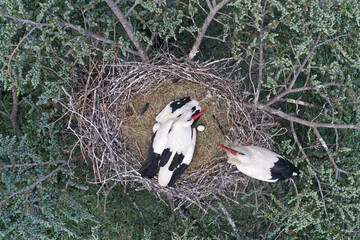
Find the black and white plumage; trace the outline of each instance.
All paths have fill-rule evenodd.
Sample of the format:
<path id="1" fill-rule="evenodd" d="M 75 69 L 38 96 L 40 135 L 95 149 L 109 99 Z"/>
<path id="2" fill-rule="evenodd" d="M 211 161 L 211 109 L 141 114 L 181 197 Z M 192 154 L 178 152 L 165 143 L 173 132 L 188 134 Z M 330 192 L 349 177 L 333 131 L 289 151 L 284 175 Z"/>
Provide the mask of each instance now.
<path id="1" fill-rule="evenodd" d="M 227 151 L 228 158 L 228 162 L 235 165 L 238 169 L 240 171 L 246 175 L 259 180 L 270 182 L 275 182 L 287 179 L 288 178 L 299 178 L 299 172 L 297 168 L 290 162 L 284 158 L 280 155 L 267 149 L 261 147 L 255 146 L 244 146 L 234 145 L 230 147 L 226 147 L 216 142 L 215 143 Z"/>
<path id="2" fill-rule="evenodd" d="M 196 137 L 196 130 L 191 127 L 199 118 L 207 109 L 202 112 L 200 112 L 199 102 L 188 98 L 179 99 L 175 100 L 170 103 L 160 112 L 156 118 L 157 123 L 154 125 L 153 130 L 154 134 L 144 163 L 139 171 L 142 177 L 146 177 L 153 178 L 159 171 L 158 181 L 161 186 L 172 186 L 189 165 L 192 159 L 195 147 Z"/>

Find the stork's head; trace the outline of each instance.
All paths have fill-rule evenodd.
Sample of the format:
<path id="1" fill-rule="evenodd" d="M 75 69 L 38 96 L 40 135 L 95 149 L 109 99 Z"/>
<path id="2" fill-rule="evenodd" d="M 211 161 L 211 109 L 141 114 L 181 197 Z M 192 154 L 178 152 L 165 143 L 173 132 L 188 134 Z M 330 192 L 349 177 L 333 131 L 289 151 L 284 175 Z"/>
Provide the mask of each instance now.
<path id="1" fill-rule="evenodd" d="M 208 108 L 200 112 L 200 107 L 199 107 L 197 102 L 195 101 L 193 102 L 196 102 L 196 105 L 189 105 L 187 110 L 186 108 L 182 113 L 178 115 L 178 122 L 182 122 L 184 125 L 189 127 L 196 123 L 202 114 L 208 110 Z"/>
<path id="2" fill-rule="evenodd" d="M 190 97 L 186 97 L 181 99 L 176 99 L 171 102 L 157 115 L 156 120 L 158 122 L 162 124 L 169 120 L 170 119 L 175 119 L 179 120 L 183 122 L 188 121 L 190 121 L 193 116 L 200 112 L 200 110 L 199 103 L 195 100 L 191 100 L 191 98 Z"/>
<path id="3" fill-rule="evenodd" d="M 236 150 L 232 148 L 227 147 L 216 142 L 213 143 L 215 143 L 224 149 L 229 153 L 228 156 L 231 157 L 240 158 L 242 158 L 247 154 L 243 151 L 239 151 L 238 149 Z M 238 146 L 237 148 L 239 148 Z"/>

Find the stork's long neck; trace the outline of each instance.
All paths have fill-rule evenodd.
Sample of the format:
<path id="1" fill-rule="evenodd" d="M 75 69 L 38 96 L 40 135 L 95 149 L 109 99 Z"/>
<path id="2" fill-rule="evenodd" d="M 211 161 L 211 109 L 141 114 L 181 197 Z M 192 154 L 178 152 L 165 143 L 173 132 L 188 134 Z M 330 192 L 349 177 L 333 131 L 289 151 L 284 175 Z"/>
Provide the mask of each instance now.
<path id="1" fill-rule="evenodd" d="M 230 163 L 239 164 L 246 164 L 250 162 L 251 155 L 252 155 L 248 148 L 243 146 L 231 146 L 230 148 L 237 151 L 238 152 L 236 155 L 236 156 L 229 152 L 227 152 L 228 158 L 228 162 Z"/>

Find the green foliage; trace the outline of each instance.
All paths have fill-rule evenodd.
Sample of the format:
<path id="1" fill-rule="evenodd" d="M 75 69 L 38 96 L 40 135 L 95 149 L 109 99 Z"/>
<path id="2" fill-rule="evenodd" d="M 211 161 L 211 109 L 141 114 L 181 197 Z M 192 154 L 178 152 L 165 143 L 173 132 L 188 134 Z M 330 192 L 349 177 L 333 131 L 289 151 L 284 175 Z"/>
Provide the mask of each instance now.
<path id="1" fill-rule="evenodd" d="M 263 98 L 268 99 L 277 94 L 279 86 L 292 80 L 294 76 L 290 75 L 293 71 L 297 71 L 312 49 L 316 46 L 314 53 L 311 57 L 311 64 L 304 66 L 298 74 L 297 86 L 301 86 L 310 79 L 308 83 L 311 86 L 333 81 L 349 84 L 360 74 L 357 67 L 360 63 L 360 55 L 359 42 L 359 17 L 360 5 L 345 1 L 335 2 L 311 1 L 259 1 L 237 0 L 229 4 L 232 8 L 229 13 L 233 17 L 234 21 L 230 28 L 234 31 L 232 50 L 233 55 L 243 61 L 244 74 L 248 73 L 250 68 L 254 68 L 253 79 L 257 77 L 256 64 L 258 64 L 260 35 L 262 31 L 263 50 L 266 67 L 263 72 L 264 76 L 262 81 L 264 89 Z M 248 66 L 253 56 L 255 58 L 252 66 Z M 301 94 L 291 94 L 296 99 Z M 321 101 L 323 105 L 326 101 L 325 97 Z"/>
<path id="2" fill-rule="evenodd" d="M 2 159 L 2 167 L 8 166 L 12 164 L 20 164 L 24 166 L 20 167 L 13 167 L 1 169 L 0 176 L 1 198 L 2 200 L 0 214 L 1 218 L 0 225 L 1 239 L 38 239 L 59 238 L 64 239 L 68 238 L 75 239 L 81 239 L 83 234 L 79 227 L 88 224 L 96 224 L 98 223 L 90 213 L 79 205 L 78 199 L 71 195 L 69 189 L 77 190 L 81 188 L 65 168 L 49 176 L 48 181 L 40 181 L 57 168 L 61 164 L 51 165 L 42 165 L 43 159 L 51 159 L 55 158 L 56 153 L 47 152 L 48 157 L 43 156 L 42 150 L 32 146 L 29 139 L 25 135 L 22 141 L 18 142 L 15 138 L 5 137 L 0 134 L 0 159 Z M 24 189 L 28 190 L 9 199 L 9 196 L 13 193 L 19 193 Z M 26 166 L 26 164 L 39 164 L 36 166 Z M 38 181 L 40 183 L 33 187 L 29 187 Z"/>

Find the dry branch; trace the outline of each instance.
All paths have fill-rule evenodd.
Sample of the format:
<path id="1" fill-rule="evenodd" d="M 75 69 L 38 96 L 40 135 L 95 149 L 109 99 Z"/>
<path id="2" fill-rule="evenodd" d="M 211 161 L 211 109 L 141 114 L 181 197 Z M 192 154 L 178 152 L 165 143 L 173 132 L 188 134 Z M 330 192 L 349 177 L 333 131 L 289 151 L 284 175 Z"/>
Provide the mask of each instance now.
<path id="1" fill-rule="evenodd" d="M 204 37 L 207 30 L 218 11 L 226 5 L 230 0 L 222 0 L 219 4 L 212 6 L 208 0 L 207 3 L 210 9 L 210 11 L 202 26 L 201 31 L 198 36 L 197 36 L 194 44 L 188 56 L 189 59 L 192 60 L 194 58 L 198 51 L 200 45 Z"/>
<path id="2" fill-rule="evenodd" d="M 27 187 L 15 192 L 14 192 L 10 195 L 6 197 L 1 201 L 0 202 L 0 206 L 1 206 L 5 203 L 10 199 L 18 195 L 28 191 L 32 189 L 38 185 L 40 184 L 47 179 L 51 177 L 55 174 L 61 170 L 62 170 L 65 165 L 65 163 L 63 163 L 63 164 L 45 176 L 39 179 L 32 184 Z"/>
<path id="3" fill-rule="evenodd" d="M 12 78 L 11 69 L 11 62 L 13 57 L 16 53 L 23 41 L 27 39 L 36 28 L 37 30 L 37 26 L 35 26 L 19 41 L 9 56 L 8 64 L 6 72 L 10 75 L 9 76 L 13 83 L 12 90 L 12 110 L 10 114 L 8 117 L 10 120 L 13 128 L 16 134 L 19 138 L 22 138 L 22 132 L 20 127 L 17 121 L 18 108 L 19 106 L 18 91 L 17 87 L 18 85 L 16 81 Z M 8 112 L 3 104 L 3 108 L 4 107 L 6 112 L 8 113 Z"/>
<path id="4" fill-rule="evenodd" d="M 270 100 L 266 102 L 266 106 L 269 106 L 280 100 L 282 98 L 290 93 L 294 92 L 293 88 L 300 74 L 304 69 L 305 67 L 309 62 L 315 52 L 316 49 L 325 44 L 332 41 L 335 41 L 343 37 L 346 37 L 351 35 L 349 34 L 343 34 L 333 38 L 325 40 L 322 42 L 320 42 L 321 35 L 320 33 L 316 41 L 313 45 L 313 46 L 303 61 L 298 67 L 298 69 L 294 72 L 292 81 L 290 83 L 288 87 L 287 85 L 287 89 L 280 93 L 279 93 L 274 97 Z"/>
<path id="5" fill-rule="evenodd" d="M 51 28 L 57 26 L 62 26 L 68 28 L 69 28 L 78 32 L 81 31 L 79 27 L 75 25 L 65 21 L 56 15 L 50 12 L 51 15 L 60 21 L 61 22 L 53 23 L 41 23 L 25 19 L 17 18 L 7 14 L 0 13 L 0 16 L 2 16 L 13 20 L 21 23 L 25 25 L 25 24 L 29 24 L 37 27 L 38 28 L 44 27 Z M 94 39 L 104 43 L 113 45 L 118 47 L 122 47 L 122 45 L 117 42 L 110 39 L 105 38 L 90 31 L 85 29 L 81 34 L 84 36 L 87 36 Z M 139 55 L 139 53 L 131 49 L 125 47 L 125 51 L 135 55 Z"/>
<path id="6" fill-rule="evenodd" d="M 219 202 L 219 206 L 225 217 L 235 233 L 235 234 L 239 232 L 234 221 L 231 217 L 231 216 L 221 202 Z"/>
<path id="7" fill-rule="evenodd" d="M 342 124 L 326 123 L 322 123 L 314 122 L 295 117 L 283 112 L 280 110 L 272 108 L 262 104 L 259 104 L 258 109 L 263 110 L 275 115 L 276 115 L 284 119 L 289 121 L 296 122 L 303 125 L 314 128 L 323 128 L 344 129 L 353 129 L 360 130 L 360 123 L 354 125 L 352 124 Z"/>
<path id="8" fill-rule="evenodd" d="M 260 31 L 259 34 L 259 61 L 258 66 L 259 64 L 258 71 L 258 84 L 255 93 L 254 105 L 256 106 L 259 100 L 259 96 L 261 91 L 261 85 L 263 78 L 264 58 L 264 24 L 267 1 L 266 3 L 265 1 L 264 5 L 263 9 L 262 7 L 261 19 L 259 22 Z"/>
<path id="9" fill-rule="evenodd" d="M 126 32 L 130 39 L 134 45 L 138 52 L 138 54 L 141 58 L 143 62 L 148 61 L 148 57 L 146 53 L 146 51 L 143 47 L 141 43 L 137 40 L 135 31 L 131 25 L 131 23 L 126 20 L 126 16 L 122 13 L 118 6 L 111 0 L 105 0 L 105 1 L 119 20 Z"/>
<path id="10" fill-rule="evenodd" d="M 342 170 L 338 167 L 333 157 L 331 152 L 326 143 L 324 140 L 316 127 L 313 127 L 313 130 L 315 134 L 320 142 L 322 146 L 325 150 L 330 160 L 334 166 L 335 170 L 335 179 L 339 178 L 338 177 L 338 173 L 341 172 L 348 174 L 350 173 L 343 170 Z"/>
<path id="11" fill-rule="evenodd" d="M 59 160 L 57 161 L 52 161 L 44 162 L 32 163 L 16 164 L 7 165 L 1 166 L 0 171 L 1 169 L 10 168 L 14 168 L 29 167 L 45 165 L 49 164 L 49 165 L 62 163 L 66 163 L 67 162 L 63 160 Z"/>

